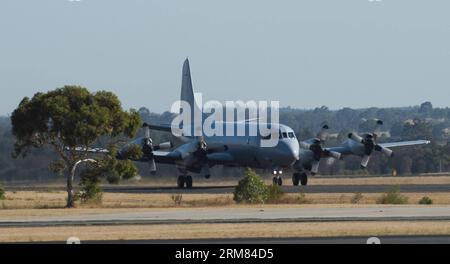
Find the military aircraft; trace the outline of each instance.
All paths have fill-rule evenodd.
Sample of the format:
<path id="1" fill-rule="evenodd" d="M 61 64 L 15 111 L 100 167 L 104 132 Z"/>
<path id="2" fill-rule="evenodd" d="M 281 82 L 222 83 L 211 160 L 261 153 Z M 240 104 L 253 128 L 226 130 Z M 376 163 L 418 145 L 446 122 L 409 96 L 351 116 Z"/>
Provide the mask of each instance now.
<path id="1" fill-rule="evenodd" d="M 117 159 L 123 159 L 127 158 L 126 152 L 133 146 L 141 147 L 143 155 L 135 161 L 148 163 L 152 174 L 156 173 L 157 169 L 156 163 L 174 164 L 178 170 L 177 187 L 182 188 L 192 188 L 193 184 L 191 173 L 200 173 L 206 178 L 210 178 L 210 168 L 217 165 L 246 167 L 269 170 L 274 174 L 273 183 L 281 186 L 283 182 L 281 177 L 284 171 L 293 171 L 292 181 L 294 185 L 307 185 L 308 175 L 315 175 L 318 171 L 321 159 L 326 158 L 339 159 L 344 155 L 359 155 L 363 157 L 362 165 L 366 166 L 373 150 L 380 151 L 391 156 L 390 147 L 424 144 L 424 141 L 417 141 L 377 144 L 373 134 L 364 134 L 362 138 L 353 133 L 349 137 L 349 141 L 340 147 L 330 148 L 324 148 L 324 135 L 328 127 L 324 124 L 317 138 L 307 140 L 299 143 L 292 128 L 286 125 L 277 123 L 263 124 L 277 131 L 278 144 L 271 147 L 261 147 L 262 141 L 267 139 L 268 135 L 252 135 L 249 131 L 258 130 L 254 127 L 262 124 L 251 119 L 231 122 L 216 121 L 216 124 L 221 122 L 227 125 L 232 125 L 235 130 L 242 128 L 245 134 L 239 136 L 219 135 L 206 136 L 194 120 L 189 124 L 182 124 L 189 130 L 200 131 L 199 135 L 179 135 L 175 136 L 183 143 L 176 147 L 170 142 L 165 142 L 155 145 L 151 139 L 150 130 L 164 131 L 173 133 L 173 125 L 151 124 L 144 123 L 143 127 L 145 131 L 144 136 L 136 139 L 126 145 L 117 152 Z M 181 102 L 186 102 L 191 109 L 196 109 L 202 113 L 202 108 L 197 105 L 193 91 L 189 62 L 186 58 L 182 69 Z M 90 152 L 107 153 L 107 150 L 99 149 L 91 149 Z"/>

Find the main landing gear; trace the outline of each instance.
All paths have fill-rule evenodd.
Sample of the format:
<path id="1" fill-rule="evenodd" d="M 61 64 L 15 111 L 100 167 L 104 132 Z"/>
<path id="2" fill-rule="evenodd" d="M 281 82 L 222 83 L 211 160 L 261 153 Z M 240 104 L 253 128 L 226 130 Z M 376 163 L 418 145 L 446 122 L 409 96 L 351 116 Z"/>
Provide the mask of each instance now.
<path id="1" fill-rule="evenodd" d="M 294 173 L 292 179 L 292 181 L 294 186 L 298 186 L 299 184 L 299 182 L 302 186 L 306 186 L 308 181 L 308 176 L 307 174 L 303 172 L 304 173 Z"/>
<path id="2" fill-rule="evenodd" d="M 193 185 L 193 181 L 192 176 L 188 175 L 179 175 L 177 181 L 177 187 L 181 189 L 184 188 L 191 189 Z"/>

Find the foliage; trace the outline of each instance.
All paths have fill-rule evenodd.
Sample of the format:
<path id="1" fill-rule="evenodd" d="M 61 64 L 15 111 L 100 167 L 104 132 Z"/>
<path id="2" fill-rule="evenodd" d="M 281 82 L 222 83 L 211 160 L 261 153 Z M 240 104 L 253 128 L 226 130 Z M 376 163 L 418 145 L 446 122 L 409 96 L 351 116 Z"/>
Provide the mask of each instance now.
<path id="1" fill-rule="evenodd" d="M 182 194 L 172 194 L 171 197 L 172 200 L 176 206 L 177 206 L 181 205 L 182 199 L 183 198 Z"/>
<path id="2" fill-rule="evenodd" d="M 267 198 L 267 202 L 271 203 L 275 203 L 280 201 L 280 199 L 284 196 L 284 192 L 282 188 L 280 186 L 271 184 L 273 185 L 267 185 L 268 192 L 266 193 L 268 194 Z"/>
<path id="3" fill-rule="evenodd" d="M 433 204 L 433 203 L 432 199 L 427 196 L 422 197 L 419 201 L 419 204 L 424 205 L 429 205 Z"/>
<path id="4" fill-rule="evenodd" d="M 0 200 L 4 200 L 5 198 L 5 190 L 3 186 L 1 184 L 0 187 Z"/>
<path id="5" fill-rule="evenodd" d="M 310 202 L 309 198 L 308 200 L 304 192 L 300 192 L 297 198 L 297 203 L 301 204 L 305 204 Z"/>
<path id="6" fill-rule="evenodd" d="M 362 200 L 364 196 L 360 193 L 355 193 L 353 197 L 351 199 L 351 203 L 353 204 L 357 204 Z"/>
<path id="7" fill-rule="evenodd" d="M 129 112 L 122 110 L 121 104 L 117 96 L 110 92 L 102 91 L 91 93 L 85 88 L 77 86 L 66 86 L 44 93 L 36 93 L 31 99 L 25 97 L 11 115 L 12 133 L 16 139 L 14 146 L 14 157 L 25 156 L 34 148 L 41 148 L 49 145 L 58 156 L 60 161 L 49 166 L 56 171 L 67 171 L 68 184 L 67 189 L 68 194 L 67 207 L 73 207 L 73 194 L 72 183 L 74 176 L 74 168 L 77 162 L 84 159 L 89 155 L 88 151 L 80 151 L 80 149 L 89 149 L 101 137 L 106 136 L 113 138 L 123 135 L 127 137 L 132 137 L 136 134 L 140 124 L 139 114 L 133 110 Z"/>
<path id="8" fill-rule="evenodd" d="M 397 186 L 393 186 L 395 187 L 391 187 L 391 188 L 388 192 L 384 194 L 378 199 L 377 203 L 380 204 L 406 204 L 408 201 L 408 197 L 405 196 L 400 193 L 400 188 Z"/>
<path id="9" fill-rule="evenodd" d="M 269 192 L 268 187 L 260 177 L 252 169 L 247 169 L 244 178 L 240 180 L 234 191 L 234 200 L 238 203 L 264 203 L 268 198 Z"/>
<path id="10" fill-rule="evenodd" d="M 97 178 L 90 175 L 90 170 L 85 170 L 87 171 L 84 171 L 81 177 L 80 184 L 80 190 L 76 195 L 75 200 L 79 200 L 83 203 L 101 203 L 102 199 L 102 191 L 100 186 L 100 182 Z"/>

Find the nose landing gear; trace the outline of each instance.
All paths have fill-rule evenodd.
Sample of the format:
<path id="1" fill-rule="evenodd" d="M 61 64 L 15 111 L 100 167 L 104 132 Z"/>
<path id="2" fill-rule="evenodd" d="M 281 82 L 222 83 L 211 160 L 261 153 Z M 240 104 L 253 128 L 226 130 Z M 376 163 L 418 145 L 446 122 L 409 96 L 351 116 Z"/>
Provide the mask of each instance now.
<path id="1" fill-rule="evenodd" d="M 275 185 L 282 186 L 283 182 L 281 175 L 282 175 L 282 171 L 281 170 L 277 171 L 279 170 L 274 170 L 273 173 L 273 175 L 275 175 L 273 178 L 273 185 Z"/>

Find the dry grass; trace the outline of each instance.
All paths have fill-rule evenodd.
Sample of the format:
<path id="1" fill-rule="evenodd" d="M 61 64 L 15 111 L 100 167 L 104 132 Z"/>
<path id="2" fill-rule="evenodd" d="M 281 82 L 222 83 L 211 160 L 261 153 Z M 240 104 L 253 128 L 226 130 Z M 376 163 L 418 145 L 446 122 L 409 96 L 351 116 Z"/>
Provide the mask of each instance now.
<path id="1" fill-rule="evenodd" d="M 175 203 L 171 194 L 144 194 L 122 193 L 104 193 L 102 204 L 91 204 L 77 205 L 81 208 L 159 208 L 182 207 L 228 207 L 237 206 L 233 200 L 233 194 L 182 194 L 182 199 L 180 204 Z M 62 191 L 52 192 L 18 191 L 20 192 L 6 192 L 6 200 L 0 201 L 0 217 L 5 209 L 61 209 L 65 207 L 66 193 Z M 356 194 L 348 193 L 307 193 L 303 195 L 290 193 L 282 196 L 280 200 L 275 203 L 276 205 L 289 204 L 315 204 L 320 205 L 347 204 L 352 204 Z M 427 196 L 433 200 L 433 204 L 440 205 L 450 204 L 450 193 L 401 193 L 408 198 L 408 204 L 417 204 L 422 197 Z M 382 194 L 380 193 L 362 193 L 358 203 L 366 205 L 375 204 Z"/>
<path id="2" fill-rule="evenodd" d="M 13 228 L 2 228 L 0 234 L 0 242 L 21 242 L 44 241 L 66 241 L 67 237 L 75 236 L 82 240 L 128 240 L 159 239 L 184 239 L 207 238 L 241 238 L 264 237 L 326 237 L 349 236 L 368 236 L 411 235 L 450 235 L 450 221 L 400 222 L 362 222 L 356 221 L 352 222 L 280 223 L 228 224 L 193 224 L 159 225 L 117 226 L 93 226 L 71 227 Z"/>

